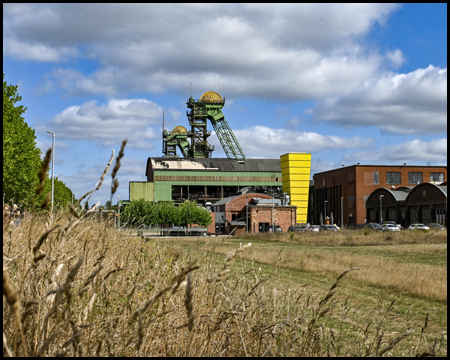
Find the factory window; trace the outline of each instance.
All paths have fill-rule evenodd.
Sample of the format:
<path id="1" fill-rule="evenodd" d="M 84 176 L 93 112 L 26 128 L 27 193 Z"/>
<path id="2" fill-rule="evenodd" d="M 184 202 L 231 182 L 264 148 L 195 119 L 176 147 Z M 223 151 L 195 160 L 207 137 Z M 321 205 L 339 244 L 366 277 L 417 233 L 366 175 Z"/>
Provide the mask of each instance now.
<path id="1" fill-rule="evenodd" d="M 348 201 L 350 202 L 354 202 L 355 201 L 355 197 L 356 196 L 352 195 L 348 197 Z"/>
<path id="2" fill-rule="evenodd" d="M 411 185 L 415 185 L 419 184 L 423 182 L 423 174 L 420 172 L 409 172 L 408 175 L 408 184 Z"/>
<path id="3" fill-rule="evenodd" d="M 373 172 L 373 183 L 374 185 L 378 185 L 379 183 L 379 172 L 377 171 L 375 172 Z"/>
<path id="4" fill-rule="evenodd" d="M 401 184 L 401 173 L 399 172 L 387 172 L 386 175 L 386 184 L 391 185 Z"/>
<path id="5" fill-rule="evenodd" d="M 430 175 L 430 182 L 444 182 L 444 173 L 431 172 Z"/>

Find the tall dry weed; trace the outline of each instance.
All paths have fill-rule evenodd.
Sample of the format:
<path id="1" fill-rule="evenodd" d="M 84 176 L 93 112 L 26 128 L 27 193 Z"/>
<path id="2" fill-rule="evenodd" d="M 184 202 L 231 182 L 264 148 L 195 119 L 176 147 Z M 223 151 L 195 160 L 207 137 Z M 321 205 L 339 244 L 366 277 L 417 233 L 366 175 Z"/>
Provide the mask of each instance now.
<path id="1" fill-rule="evenodd" d="M 346 272 L 342 273 L 323 295 L 308 292 L 303 285 L 288 288 L 279 286 L 276 273 L 268 273 L 256 268 L 242 257 L 252 246 L 248 244 L 229 252 L 225 260 L 219 253 L 199 248 L 183 252 L 160 243 L 130 236 L 126 231 L 120 232 L 90 216 L 92 211 L 82 214 L 73 209 L 71 213 L 57 213 L 51 229 L 46 226 L 46 217 L 37 214 L 9 233 L 4 229 L 4 250 L 3 291 L 7 301 L 3 305 L 3 356 L 14 356 L 209 356 L 352 356 L 381 355 L 385 356 L 446 355 L 446 340 L 442 337 L 431 343 L 427 340 L 427 325 L 418 330 L 406 329 L 394 338 L 383 332 L 392 305 L 377 312 L 353 308 L 350 301 L 341 302 L 335 297 L 340 287 L 345 286 Z M 106 170 L 94 190 L 101 186 Z M 373 322 L 377 324 L 373 331 L 368 326 Z"/>

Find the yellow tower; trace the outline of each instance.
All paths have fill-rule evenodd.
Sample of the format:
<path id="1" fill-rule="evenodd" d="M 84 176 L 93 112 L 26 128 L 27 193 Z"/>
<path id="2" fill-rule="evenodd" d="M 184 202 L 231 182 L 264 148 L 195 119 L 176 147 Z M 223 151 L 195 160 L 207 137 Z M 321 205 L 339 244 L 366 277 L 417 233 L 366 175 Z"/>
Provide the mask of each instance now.
<path id="1" fill-rule="evenodd" d="M 280 156 L 283 185 L 283 191 L 289 195 L 290 199 L 290 205 L 294 205 L 297 206 L 297 223 L 306 223 L 307 221 L 308 200 L 310 177 L 311 155 L 310 153 L 288 153 Z"/>

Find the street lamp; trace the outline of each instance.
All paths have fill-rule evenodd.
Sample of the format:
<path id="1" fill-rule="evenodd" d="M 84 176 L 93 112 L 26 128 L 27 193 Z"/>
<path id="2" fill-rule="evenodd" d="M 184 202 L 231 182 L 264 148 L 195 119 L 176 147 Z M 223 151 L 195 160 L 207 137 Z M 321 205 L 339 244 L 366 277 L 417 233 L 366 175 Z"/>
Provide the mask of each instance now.
<path id="1" fill-rule="evenodd" d="M 326 204 L 327 206 L 327 200 L 325 200 L 324 203 L 325 210 L 324 208 L 325 211 L 324 212 L 325 221 L 327 217 Z"/>
<path id="2" fill-rule="evenodd" d="M 51 201 L 52 217 L 53 215 L 54 195 L 54 160 L 55 142 L 55 133 L 50 131 L 47 131 L 47 133 L 52 134 L 52 186 Z"/>
<path id="3" fill-rule="evenodd" d="M 72 198 L 71 196 L 72 200 L 72 205 L 73 207 L 73 202 L 74 194 L 73 187 L 72 186 L 68 186 L 71 188 L 72 192 Z"/>
<path id="4" fill-rule="evenodd" d="M 384 196 L 385 195 L 380 195 L 380 224 L 383 220 L 382 215 L 382 199 Z"/>
<path id="5" fill-rule="evenodd" d="M 118 229 L 120 232 L 120 196 L 118 196 L 118 216 L 119 214 L 118 219 Z"/>

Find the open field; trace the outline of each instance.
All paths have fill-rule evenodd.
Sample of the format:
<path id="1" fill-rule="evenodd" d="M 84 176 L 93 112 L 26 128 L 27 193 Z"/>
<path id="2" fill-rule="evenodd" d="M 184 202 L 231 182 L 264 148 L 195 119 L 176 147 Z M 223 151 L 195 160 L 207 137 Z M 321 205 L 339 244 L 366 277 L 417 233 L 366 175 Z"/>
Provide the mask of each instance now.
<path id="1" fill-rule="evenodd" d="M 20 228 L 3 228 L 4 293 L 7 299 L 3 304 L 3 356 L 324 356 L 384 356 L 447 355 L 446 234 L 406 234 L 396 238 L 378 238 L 378 234 L 344 234 L 325 236 L 290 236 L 286 234 L 252 238 L 206 237 L 144 239 L 120 233 L 104 224 L 59 214 L 54 224 L 47 227 L 45 218 L 26 219 Z"/>

